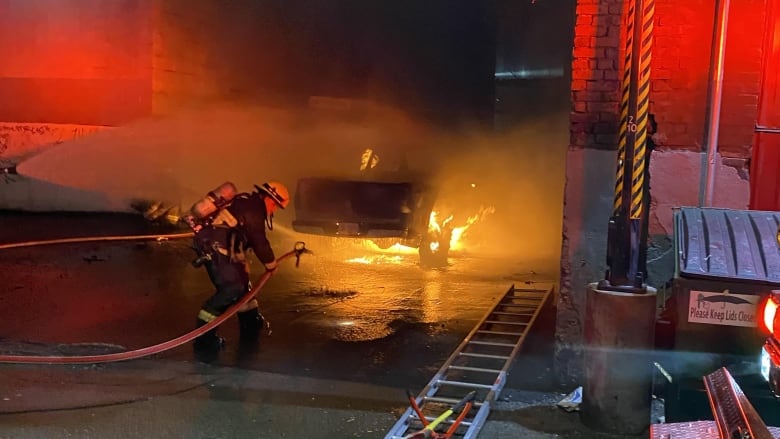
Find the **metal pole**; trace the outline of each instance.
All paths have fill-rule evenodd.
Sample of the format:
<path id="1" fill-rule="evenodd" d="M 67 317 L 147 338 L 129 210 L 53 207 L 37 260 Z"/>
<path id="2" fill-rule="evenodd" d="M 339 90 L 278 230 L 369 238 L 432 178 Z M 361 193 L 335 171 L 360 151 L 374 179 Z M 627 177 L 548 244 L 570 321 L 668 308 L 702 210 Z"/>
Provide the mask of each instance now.
<path id="1" fill-rule="evenodd" d="M 654 0 L 629 0 L 627 4 L 626 42 L 620 110 L 620 127 L 618 139 L 618 160 L 613 211 L 608 230 L 608 246 L 607 255 L 609 270 L 603 287 L 614 287 L 641 292 L 646 274 L 641 271 L 645 266 L 646 256 L 643 252 L 644 247 L 641 242 L 643 225 L 647 218 L 645 174 L 647 167 L 647 159 L 650 77 L 654 21 Z"/>
<path id="2" fill-rule="evenodd" d="M 730 0 L 716 0 L 716 19 L 714 27 L 710 68 L 710 75 L 708 87 L 708 105 L 705 125 L 706 133 L 705 145 L 706 155 L 702 161 L 702 169 L 700 182 L 699 201 L 700 207 L 711 207 L 713 203 L 716 169 L 716 162 L 718 150 L 718 141 L 722 93 L 722 87 L 729 7 Z"/>
<path id="3" fill-rule="evenodd" d="M 650 367 L 654 341 L 656 289 L 645 285 L 642 270 L 646 265 L 646 247 L 642 241 L 648 212 L 646 174 L 647 170 L 649 129 L 649 101 L 654 22 L 655 0 L 627 0 L 626 47 L 620 111 L 621 122 L 618 139 L 618 162 L 613 213 L 609 223 L 607 257 L 609 268 L 606 278 L 599 282 L 589 284 L 586 292 L 583 328 L 584 353 L 583 358 L 584 370 L 582 413 L 582 422 L 595 430 L 621 435 L 638 434 L 647 430 L 650 420 L 652 372 Z"/>

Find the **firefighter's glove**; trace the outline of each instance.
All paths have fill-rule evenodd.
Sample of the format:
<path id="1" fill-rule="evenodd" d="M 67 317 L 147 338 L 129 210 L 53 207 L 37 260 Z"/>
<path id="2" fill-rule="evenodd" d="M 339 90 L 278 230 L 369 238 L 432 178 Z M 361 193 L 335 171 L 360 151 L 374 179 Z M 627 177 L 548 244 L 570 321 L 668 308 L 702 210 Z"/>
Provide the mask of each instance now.
<path id="1" fill-rule="evenodd" d="M 278 265 L 277 261 L 273 261 L 269 263 L 265 263 L 264 265 L 267 271 L 271 271 L 271 272 L 277 269 Z"/>

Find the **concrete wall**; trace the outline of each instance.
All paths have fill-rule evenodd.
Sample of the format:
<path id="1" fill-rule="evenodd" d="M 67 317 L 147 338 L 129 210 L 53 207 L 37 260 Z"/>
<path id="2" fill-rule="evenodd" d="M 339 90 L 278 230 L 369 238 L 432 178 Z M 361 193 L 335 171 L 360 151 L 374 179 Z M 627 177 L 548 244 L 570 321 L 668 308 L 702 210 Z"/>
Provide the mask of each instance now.
<path id="1" fill-rule="evenodd" d="M 109 2 L 104 0 L 0 0 L 0 81 L 0 121 L 4 122 L 81 124 L 90 125 L 118 125 L 150 113 L 151 106 L 151 39 L 150 0 L 118 0 Z"/>
<path id="2" fill-rule="evenodd" d="M 0 124 L 0 163 L 6 166 L 15 165 L 40 152 L 73 139 L 79 138 L 108 128 L 100 126 L 65 124 L 46 124 L 5 122 Z"/>
<path id="3" fill-rule="evenodd" d="M 571 137 L 567 163 L 561 271 L 561 292 L 558 313 L 556 359 L 556 373 L 562 383 L 580 383 L 582 326 L 586 283 L 604 278 L 607 222 L 611 214 L 614 185 L 615 154 L 619 122 L 618 111 L 624 40 L 625 2 L 617 0 L 578 0 L 572 64 Z M 673 267 L 671 240 L 673 207 L 697 204 L 702 162 L 702 145 L 705 139 L 704 123 L 710 48 L 714 17 L 714 4 L 707 0 L 680 1 L 656 0 L 655 31 L 651 77 L 650 110 L 658 120 L 657 147 L 650 160 L 651 184 L 650 228 L 651 242 L 648 251 L 649 284 L 659 286 L 671 278 Z M 746 208 L 749 194 L 747 173 L 760 78 L 761 43 L 764 14 L 764 0 L 732 1 L 725 66 L 723 98 L 715 190 L 715 206 Z"/>
<path id="4" fill-rule="evenodd" d="M 495 31 L 492 3 L 457 0 L 378 2 L 283 0 L 260 2 L 250 0 L 218 1 L 154 0 L 154 48 L 153 71 L 155 111 L 159 113 L 196 101 L 213 100 L 305 106 L 310 96 L 328 96 L 368 100 L 422 114 L 444 114 L 492 120 Z"/>
<path id="5" fill-rule="evenodd" d="M 111 201 L 138 194 L 192 198 L 232 171 L 253 182 L 259 169 L 242 162 L 227 172 L 223 166 L 202 163 L 232 147 L 239 157 L 269 154 L 258 145 L 281 145 L 285 140 L 266 140 L 272 134 L 283 138 L 290 134 L 273 125 L 276 117 L 301 120 L 292 130 L 328 131 L 327 135 L 313 136 L 305 141 L 318 149 L 348 143 L 355 148 L 375 147 L 389 151 L 384 157 L 399 156 L 414 138 L 425 117 L 443 114 L 451 121 L 463 118 L 492 122 L 494 57 L 493 12 L 487 3 L 458 0 L 383 2 L 376 4 L 349 1 L 313 2 L 306 0 L 251 1 L 123 0 L 0 0 L 1 54 L 12 61 L 4 70 L 0 65 L 0 89 L 5 78 L 31 77 L 47 99 L 27 102 L 23 97 L 15 97 L 4 118 L 0 103 L 0 122 L 10 122 L 4 130 L 0 159 L 20 165 L 14 186 L 0 187 L 1 206 L 39 210 L 66 209 L 123 209 L 124 203 L 91 198 L 92 203 L 50 197 L 34 188 L 38 181 L 85 190 L 112 190 Z M 346 116 L 390 125 L 417 126 L 397 133 L 403 141 L 385 133 L 364 135 L 360 119 L 350 126 L 323 127 L 328 121 L 305 120 L 308 114 L 278 116 L 274 109 L 283 106 L 305 109 L 311 95 L 328 95 L 389 104 Z M 115 134 L 82 139 L 65 131 L 93 132 L 96 126 L 122 124 Z M 184 155 L 199 166 L 177 175 L 173 184 L 169 177 Z M 133 106 L 112 94 L 116 90 L 130 93 L 140 104 Z M 119 188 L 112 166 L 118 165 L 125 181 L 137 182 Z M 64 77 L 71 90 L 61 95 L 60 81 Z M 16 59 L 11 55 L 21 48 L 31 55 Z M 133 157 L 151 160 L 129 167 Z M 190 192 L 178 189 L 203 184 Z M 38 154 L 59 144 L 55 152 Z"/>

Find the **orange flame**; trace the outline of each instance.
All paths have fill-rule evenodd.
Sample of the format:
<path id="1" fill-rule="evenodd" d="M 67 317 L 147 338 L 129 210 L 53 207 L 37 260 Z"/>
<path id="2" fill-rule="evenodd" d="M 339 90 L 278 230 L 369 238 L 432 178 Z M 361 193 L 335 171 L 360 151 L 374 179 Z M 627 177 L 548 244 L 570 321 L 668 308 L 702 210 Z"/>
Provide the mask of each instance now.
<path id="1" fill-rule="evenodd" d="M 491 206 L 486 208 L 481 206 L 478 213 L 469 217 L 464 225 L 456 227 L 452 227 L 452 231 L 450 239 L 450 250 L 458 251 L 465 248 L 465 244 L 463 240 L 463 236 L 470 227 L 477 222 L 484 219 L 486 216 L 495 212 L 495 208 Z M 440 224 L 437 220 L 438 212 L 432 210 L 429 223 L 429 231 L 434 236 L 440 234 L 443 227 L 448 226 L 453 219 L 454 215 L 450 215 Z M 433 252 L 437 251 L 440 246 L 439 242 L 432 242 L 430 247 Z"/>
<path id="2" fill-rule="evenodd" d="M 454 218 L 453 213 L 446 217 L 443 221 L 439 221 L 439 212 L 435 210 L 432 211 L 429 218 L 428 232 L 431 237 L 440 236 L 444 227 L 451 227 L 450 246 L 450 251 L 456 251 L 463 250 L 466 246 L 463 238 L 468 229 L 474 224 L 495 212 L 495 207 L 481 207 L 477 213 L 467 218 L 466 222 L 463 226 L 452 227 L 451 224 Z M 350 259 L 346 262 L 365 264 L 386 263 L 399 264 L 404 261 L 399 255 L 411 255 L 419 253 L 416 248 L 397 243 L 389 247 L 383 249 L 372 241 L 366 239 L 365 244 L 370 251 L 383 254 L 379 256 L 366 256 Z M 436 252 L 441 247 L 440 242 L 435 240 L 429 243 L 431 251 Z M 384 256 L 386 255 L 397 255 L 395 256 Z"/>

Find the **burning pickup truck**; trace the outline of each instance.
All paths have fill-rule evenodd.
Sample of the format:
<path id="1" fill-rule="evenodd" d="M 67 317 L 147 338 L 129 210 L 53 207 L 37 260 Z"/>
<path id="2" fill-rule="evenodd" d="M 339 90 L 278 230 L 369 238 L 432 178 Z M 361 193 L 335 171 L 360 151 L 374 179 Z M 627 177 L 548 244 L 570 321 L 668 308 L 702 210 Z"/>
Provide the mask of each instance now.
<path id="1" fill-rule="evenodd" d="M 477 214 L 467 218 L 464 223 L 457 226 L 453 223 L 453 215 L 443 215 L 434 208 L 441 192 L 432 175 L 425 173 L 416 173 L 404 168 L 387 172 L 377 168 L 378 158 L 372 150 L 368 149 L 363 154 L 359 173 L 348 178 L 334 177 L 306 177 L 298 180 L 293 198 L 295 217 L 292 226 L 296 232 L 326 236 L 367 239 L 383 250 L 394 246 L 418 250 L 421 265 L 433 267 L 446 266 L 450 250 L 459 244 L 461 237 L 467 228 L 485 215 L 493 212 L 492 208 L 481 207 Z"/>
<path id="2" fill-rule="evenodd" d="M 382 249 L 397 245 L 418 249 L 422 265 L 441 266 L 446 264 L 452 232 L 452 227 L 430 228 L 431 220 L 435 220 L 434 206 L 438 190 L 425 180 L 394 181 L 356 180 L 321 177 L 311 177 L 298 180 L 294 196 L 295 218 L 292 224 L 294 230 L 298 232 L 325 236 L 368 239 Z"/>

